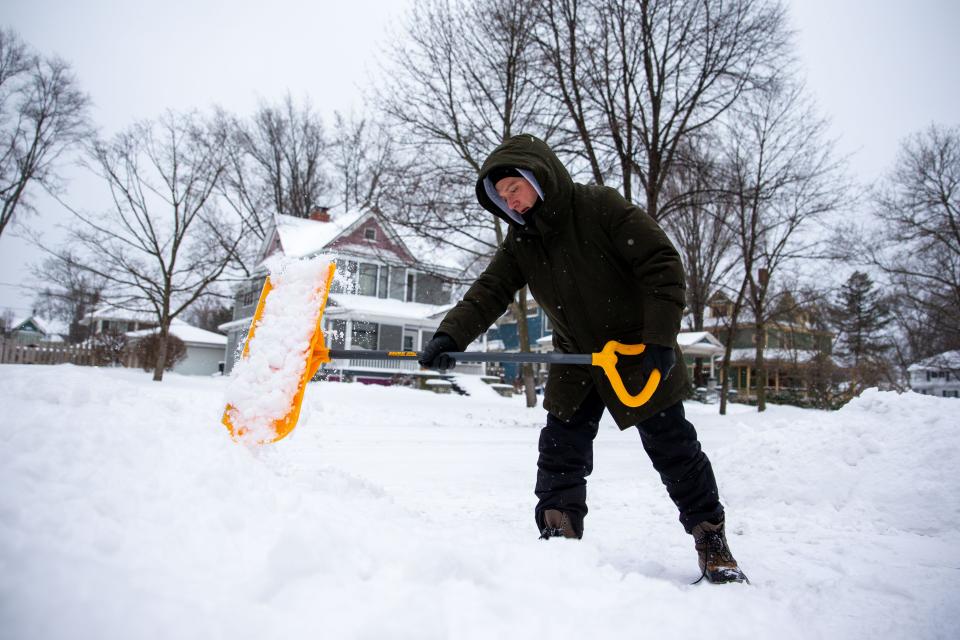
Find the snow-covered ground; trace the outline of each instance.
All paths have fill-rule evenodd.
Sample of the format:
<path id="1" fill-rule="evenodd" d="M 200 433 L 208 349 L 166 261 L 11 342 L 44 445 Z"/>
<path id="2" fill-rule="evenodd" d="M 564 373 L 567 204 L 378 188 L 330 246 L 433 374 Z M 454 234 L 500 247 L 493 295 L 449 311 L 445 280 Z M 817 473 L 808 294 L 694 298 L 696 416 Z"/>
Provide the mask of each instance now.
<path id="1" fill-rule="evenodd" d="M 598 436 L 584 541 L 538 540 L 532 515 L 537 436 L 545 413 L 481 388 L 470 397 L 444 396 L 400 388 L 323 383 L 309 385 L 301 423 L 288 439 L 253 450 L 232 442 L 221 423 L 225 380 L 168 376 L 159 385 L 138 371 L 3 365 L 0 373 L 0 638 L 22 639 L 469 638 L 954 638 L 960 625 L 960 401 L 871 391 L 835 414 L 777 406 L 762 414 L 735 404 L 729 417 L 718 417 L 715 406 L 686 405 L 715 467 L 728 515 L 730 544 L 753 585 L 689 585 L 699 576 L 695 553 L 633 430 L 620 433 L 606 417 Z"/>

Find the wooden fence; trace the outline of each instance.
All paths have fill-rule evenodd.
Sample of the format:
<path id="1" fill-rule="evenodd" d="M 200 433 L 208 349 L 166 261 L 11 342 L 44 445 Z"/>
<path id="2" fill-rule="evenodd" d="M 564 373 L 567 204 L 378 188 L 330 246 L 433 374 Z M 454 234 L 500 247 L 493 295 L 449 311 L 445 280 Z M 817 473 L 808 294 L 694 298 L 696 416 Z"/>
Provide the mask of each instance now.
<path id="1" fill-rule="evenodd" d="M 90 347 L 74 345 L 56 344 L 27 345 L 14 340 L 0 338 L 0 364 L 52 364 L 71 363 L 77 365 L 92 365 L 96 362 L 94 349 Z"/>

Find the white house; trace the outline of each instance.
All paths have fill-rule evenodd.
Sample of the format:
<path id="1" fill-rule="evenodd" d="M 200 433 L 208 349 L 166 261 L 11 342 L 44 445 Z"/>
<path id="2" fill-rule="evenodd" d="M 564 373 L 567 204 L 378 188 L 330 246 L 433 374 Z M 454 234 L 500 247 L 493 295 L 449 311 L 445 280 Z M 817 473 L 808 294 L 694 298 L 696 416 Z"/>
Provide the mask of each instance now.
<path id="1" fill-rule="evenodd" d="M 108 333 L 121 334 L 153 328 L 157 326 L 154 314 L 145 311 L 139 312 L 118 309 L 105 305 L 100 305 L 87 314 L 80 320 L 80 324 L 89 327 L 91 336 Z"/>
<path id="2" fill-rule="evenodd" d="M 236 292 L 233 321 L 219 326 L 228 335 L 225 358 L 226 372 L 230 371 L 245 340 L 266 274 L 264 261 L 276 254 L 300 259 L 320 255 L 334 257 L 338 272 L 330 291 L 323 321 L 328 347 L 340 349 L 419 350 L 432 336 L 451 303 L 451 280 L 456 271 L 451 264 L 426 263 L 415 256 L 409 241 L 401 239 L 386 220 L 373 211 L 354 211 L 332 216 L 327 208 L 319 208 L 308 219 L 276 214 L 258 255 L 259 270 Z M 333 377 L 345 376 L 359 381 L 387 383 L 397 373 L 419 375 L 419 365 L 413 361 L 384 361 L 380 362 L 341 360 L 325 366 Z"/>
<path id="3" fill-rule="evenodd" d="M 48 322 L 35 315 L 29 317 L 13 320 L 7 333 L 10 338 L 19 344 L 37 346 L 44 344 L 64 343 L 62 336 L 55 332 Z"/>
<path id="4" fill-rule="evenodd" d="M 168 332 L 182 341 L 186 348 L 186 356 L 172 367 L 172 372 L 188 375 L 211 375 L 222 371 L 224 363 L 224 350 L 227 343 L 227 336 L 198 328 L 178 319 L 174 319 Z M 160 329 L 152 328 L 125 333 L 127 339 L 132 342 L 140 338 L 154 334 Z"/>
<path id="5" fill-rule="evenodd" d="M 909 383 L 912 390 L 923 394 L 944 397 L 960 398 L 960 350 L 944 352 L 908 366 Z"/>

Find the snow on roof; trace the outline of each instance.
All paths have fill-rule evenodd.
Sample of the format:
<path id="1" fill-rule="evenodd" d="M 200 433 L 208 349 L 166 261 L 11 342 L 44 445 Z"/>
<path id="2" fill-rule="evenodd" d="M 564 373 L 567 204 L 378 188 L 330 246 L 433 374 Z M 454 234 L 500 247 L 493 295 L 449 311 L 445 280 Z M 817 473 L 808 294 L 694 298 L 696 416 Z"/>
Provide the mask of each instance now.
<path id="1" fill-rule="evenodd" d="M 388 323 L 392 321 L 412 320 L 421 321 L 431 326 L 437 324 L 431 321 L 431 317 L 450 305 L 433 305 L 361 295 L 349 294 L 336 294 L 330 293 L 325 316 L 349 315 L 353 319 L 383 322 Z"/>
<path id="2" fill-rule="evenodd" d="M 908 367 L 908 372 L 930 370 L 953 370 L 960 369 L 960 350 L 944 352 L 930 357 L 913 364 Z"/>
<path id="3" fill-rule="evenodd" d="M 178 319 L 174 319 L 171 324 L 169 331 L 170 334 L 175 336 L 187 344 L 208 345 L 212 345 L 225 346 L 227 342 L 227 337 L 223 335 L 198 328 Z M 143 337 L 154 334 L 159 331 L 159 328 L 153 328 L 142 330 L 125 333 L 126 337 L 135 338 Z"/>
<path id="4" fill-rule="evenodd" d="M 710 332 L 702 331 L 697 332 L 680 332 L 677 337 L 677 342 L 681 347 L 701 344 L 705 346 L 708 345 L 723 349 L 723 344 L 714 336 Z"/>
<path id="5" fill-rule="evenodd" d="M 812 360 L 819 352 L 814 350 L 792 350 L 786 349 L 766 348 L 763 352 L 765 362 L 773 362 L 777 361 L 785 363 L 806 363 Z M 738 348 L 732 349 L 731 356 L 731 362 L 754 362 L 756 353 L 755 348 L 751 347 L 749 348 Z"/>
<path id="6" fill-rule="evenodd" d="M 104 305 L 95 308 L 84 316 L 80 323 L 84 325 L 89 324 L 94 320 L 104 319 L 105 320 L 115 320 L 145 322 L 150 323 L 156 322 L 156 316 L 153 312 L 145 311 L 135 311 L 119 309 Z"/>
<path id="7" fill-rule="evenodd" d="M 320 251 L 337 237 L 369 212 L 363 211 L 349 211 L 331 217 L 330 221 L 324 222 L 282 214 L 276 214 L 275 219 L 277 232 L 279 236 L 284 255 L 299 258 L 311 255 Z"/>
<path id="8" fill-rule="evenodd" d="M 46 341 L 58 341 L 58 334 L 65 334 L 69 332 L 69 324 L 55 319 L 51 320 L 34 315 L 26 318 L 20 318 L 14 321 L 11 330 L 15 330 L 28 321 L 32 321 L 46 337 Z"/>
<path id="9" fill-rule="evenodd" d="M 15 331 L 21 328 L 26 323 L 31 322 L 36 326 L 39 331 L 45 334 L 52 333 L 46 321 L 36 316 L 29 316 L 31 317 L 17 318 L 13 322 L 11 330 Z"/>
<path id="10" fill-rule="evenodd" d="M 411 253 L 420 263 L 449 270 L 456 273 L 461 273 L 464 269 L 462 252 L 449 245 L 411 234 L 398 236 Z"/>

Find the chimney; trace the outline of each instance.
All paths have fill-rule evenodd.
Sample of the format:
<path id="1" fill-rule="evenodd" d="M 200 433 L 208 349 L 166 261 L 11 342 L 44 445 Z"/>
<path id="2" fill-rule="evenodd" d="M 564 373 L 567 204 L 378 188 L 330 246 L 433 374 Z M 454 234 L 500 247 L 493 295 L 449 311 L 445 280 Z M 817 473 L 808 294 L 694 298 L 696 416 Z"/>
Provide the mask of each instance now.
<path id="1" fill-rule="evenodd" d="M 329 207 L 323 206 L 315 206 L 311 211 L 309 215 L 309 219 L 316 221 L 323 222 L 329 222 L 330 218 Z"/>

